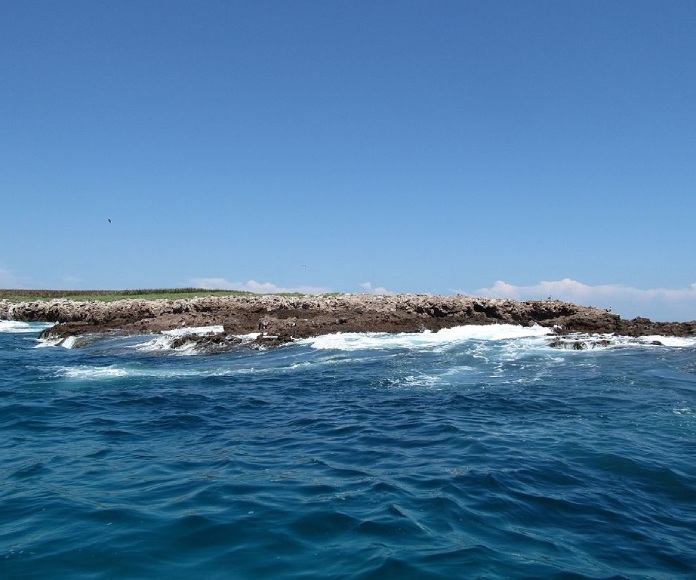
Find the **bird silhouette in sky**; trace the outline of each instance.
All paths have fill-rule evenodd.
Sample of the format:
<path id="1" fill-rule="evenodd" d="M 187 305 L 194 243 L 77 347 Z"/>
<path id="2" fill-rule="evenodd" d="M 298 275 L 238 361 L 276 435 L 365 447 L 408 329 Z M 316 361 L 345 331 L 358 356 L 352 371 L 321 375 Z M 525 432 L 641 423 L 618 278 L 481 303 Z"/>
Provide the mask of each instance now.
<path id="1" fill-rule="evenodd" d="M 111 223 L 112 223 L 112 222 L 111 218 L 107 218 L 108 222 Z"/>

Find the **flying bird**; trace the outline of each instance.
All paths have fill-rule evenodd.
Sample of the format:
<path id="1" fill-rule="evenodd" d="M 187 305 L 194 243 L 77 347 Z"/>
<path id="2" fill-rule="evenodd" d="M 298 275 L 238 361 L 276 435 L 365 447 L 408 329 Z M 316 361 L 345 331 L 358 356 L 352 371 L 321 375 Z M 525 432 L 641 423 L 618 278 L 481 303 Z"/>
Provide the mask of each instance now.
<path id="1" fill-rule="evenodd" d="M 108 222 L 111 223 L 112 223 L 112 222 L 111 218 L 107 218 Z"/>

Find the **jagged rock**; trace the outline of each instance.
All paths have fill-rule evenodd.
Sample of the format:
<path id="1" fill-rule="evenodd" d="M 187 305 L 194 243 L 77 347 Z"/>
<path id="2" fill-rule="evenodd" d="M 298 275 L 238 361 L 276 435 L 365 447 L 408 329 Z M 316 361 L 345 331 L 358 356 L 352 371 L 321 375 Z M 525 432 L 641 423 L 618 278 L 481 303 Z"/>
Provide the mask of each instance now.
<path id="1" fill-rule="evenodd" d="M 242 342 L 240 338 L 235 336 L 222 334 L 202 335 L 191 334 L 178 337 L 172 340 L 169 346 L 173 349 L 178 349 L 193 343 L 196 350 L 210 354 L 227 352 L 237 349 Z"/>

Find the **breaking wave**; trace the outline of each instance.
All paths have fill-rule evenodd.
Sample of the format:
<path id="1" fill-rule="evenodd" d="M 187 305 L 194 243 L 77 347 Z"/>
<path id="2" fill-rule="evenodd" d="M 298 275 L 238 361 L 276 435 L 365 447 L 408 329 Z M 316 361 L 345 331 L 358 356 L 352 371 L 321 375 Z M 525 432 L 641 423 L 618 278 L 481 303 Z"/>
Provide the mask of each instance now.
<path id="1" fill-rule="evenodd" d="M 516 348 L 545 348 L 550 347 L 563 350 L 592 350 L 632 346 L 649 347 L 659 346 L 681 348 L 696 347 L 696 337 L 679 337 L 656 335 L 637 337 L 631 337 L 609 334 L 588 334 L 576 333 L 559 336 L 555 334 L 553 328 L 538 326 L 524 326 L 505 324 L 488 325 L 469 325 L 443 329 L 437 332 L 427 331 L 416 333 L 335 333 L 294 340 L 291 344 L 309 347 L 318 351 L 346 351 L 407 349 L 414 350 L 435 350 L 467 343 L 514 343 Z M 113 346 L 120 344 L 144 353 L 167 352 L 182 355 L 206 354 L 205 348 L 201 349 L 197 339 L 208 336 L 213 337 L 225 335 L 223 325 L 181 328 L 150 335 L 109 338 Z M 87 336 L 44 339 L 37 339 L 37 348 L 58 346 L 69 349 L 86 346 L 93 342 L 104 341 L 97 335 Z M 35 332 L 51 325 L 0 321 L 0 330 L 7 332 Z M 260 336 L 257 332 L 229 337 L 237 339 L 242 347 L 251 343 Z"/>
<path id="2" fill-rule="evenodd" d="M 52 323 L 48 323 L 28 322 L 8 320 L 0 320 L 0 333 L 35 333 L 55 325 Z"/>

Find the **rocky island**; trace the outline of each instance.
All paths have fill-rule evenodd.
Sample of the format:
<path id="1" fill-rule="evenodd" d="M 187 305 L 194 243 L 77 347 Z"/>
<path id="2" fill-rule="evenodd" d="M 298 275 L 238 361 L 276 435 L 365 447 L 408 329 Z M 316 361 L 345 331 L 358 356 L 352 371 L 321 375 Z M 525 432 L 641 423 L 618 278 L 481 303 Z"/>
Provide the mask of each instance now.
<path id="1" fill-rule="evenodd" d="M 623 319 L 607 310 L 554 300 L 517 301 L 508 299 L 490 299 L 459 295 L 454 296 L 345 294 L 341 295 L 299 296 L 264 295 L 246 296 L 211 296 L 188 299 L 124 299 L 111 302 L 59 299 L 23 302 L 0 300 L 0 319 L 34 322 L 56 322 L 41 334 L 43 338 L 60 338 L 98 333 L 149 334 L 194 327 L 217 327 L 219 331 L 185 339 L 199 341 L 206 350 L 223 351 L 236 347 L 240 341 L 239 336 L 257 332 L 254 344 L 267 346 L 282 344 L 296 339 L 338 332 L 413 332 L 434 331 L 463 325 L 512 324 L 527 326 L 534 325 L 549 327 L 550 343 L 560 346 L 571 333 L 610 334 L 635 337 L 655 335 L 696 336 L 696 322 L 676 323 L 653 322 L 646 318 Z M 574 348 L 584 348 L 583 343 L 576 340 Z"/>

